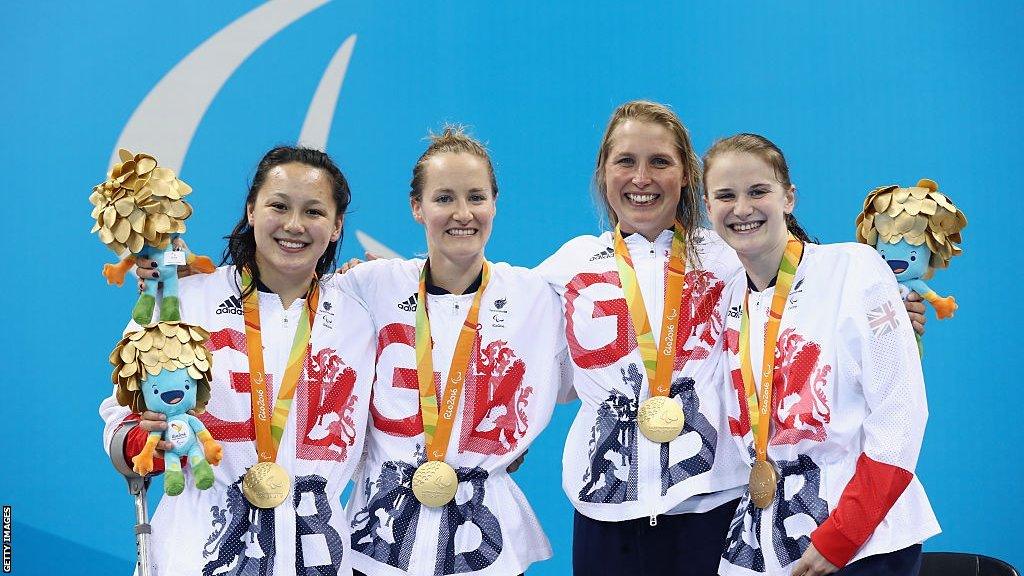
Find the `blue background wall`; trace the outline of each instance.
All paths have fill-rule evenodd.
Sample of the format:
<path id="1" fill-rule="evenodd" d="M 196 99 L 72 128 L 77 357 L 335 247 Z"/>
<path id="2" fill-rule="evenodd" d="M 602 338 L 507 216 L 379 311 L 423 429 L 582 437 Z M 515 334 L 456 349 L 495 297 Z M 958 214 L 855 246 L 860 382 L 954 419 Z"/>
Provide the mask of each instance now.
<path id="1" fill-rule="evenodd" d="M 195 188 L 188 240 L 197 251 L 219 255 L 256 161 L 271 144 L 295 141 L 323 70 L 343 40 L 358 35 L 327 144 L 349 178 L 355 194 L 342 256 L 361 255 L 352 231 L 361 229 L 406 255 L 425 250 L 422 230 L 408 217 L 407 184 L 425 133 L 447 121 L 467 123 L 492 149 L 502 192 L 489 258 L 533 266 L 571 236 L 598 229 L 587 187 L 604 122 L 617 104 L 640 96 L 672 104 L 702 151 L 717 137 L 747 130 L 767 134 L 786 151 L 799 192 L 798 217 L 824 241 L 849 241 L 863 196 L 876 185 L 934 178 L 968 215 L 964 252 L 932 285 L 957 296 L 961 307 L 953 321 L 930 321 L 925 362 L 931 417 L 918 469 L 944 529 L 925 549 L 988 552 L 1024 568 L 1024 552 L 1015 517 L 1022 508 L 1018 378 L 1012 376 L 1021 339 L 1016 328 L 1021 200 L 1019 187 L 1023 10 L 1019 3 L 880 2 L 680 3 L 521 2 L 497 5 L 421 2 L 386 6 L 337 0 L 311 12 L 266 42 L 232 74 L 200 122 L 180 174 Z M 14 570 L 24 574 L 46 573 L 55 564 L 73 561 L 82 573 L 128 573 L 134 557 L 131 499 L 103 455 L 96 406 L 109 391 L 106 356 L 127 319 L 135 290 L 106 287 L 98 271 L 113 255 L 90 235 L 88 193 L 103 177 L 119 134 L 140 101 L 179 60 L 258 2 L 11 3 L 3 8 L 0 29 L 1 186 L 6 207 L 0 324 L 5 375 L 0 403 L 3 457 L 0 461 L 0 502 L 14 506 Z M 555 547 L 556 557 L 531 569 L 531 574 L 566 574 L 570 563 L 571 509 L 558 487 L 560 450 L 574 407 L 562 407 L 516 477 L 532 501 Z"/>

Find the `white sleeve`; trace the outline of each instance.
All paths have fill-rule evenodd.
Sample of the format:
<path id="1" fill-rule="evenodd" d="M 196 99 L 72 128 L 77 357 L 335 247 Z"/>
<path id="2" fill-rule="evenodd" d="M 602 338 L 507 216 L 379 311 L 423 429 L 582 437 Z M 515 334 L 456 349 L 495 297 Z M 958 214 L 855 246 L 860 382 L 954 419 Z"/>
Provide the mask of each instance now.
<path id="1" fill-rule="evenodd" d="M 357 300 L 366 308 L 365 300 L 362 296 L 362 287 L 359 281 L 357 270 L 363 263 L 344 273 L 333 273 L 327 282 L 337 289 Z"/>
<path id="2" fill-rule="evenodd" d="M 125 419 L 131 412 L 129 408 L 124 406 L 119 405 L 114 394 L 103 400 L 99 408 L 99 415 L 104 421 L 103 444 L 104 449 L 109 455 L 110 451 L 110 443 L 115 433 Z"/>
<path id="3" fill-rule="evenodd" d="M 862 259 L 856 273 L 861 277 L 849 279 L 863 288 L 859 298 L 850 298 L 848 313 L 841 331 L 859 376 L 868 411 L 863 427 L 865 435 L 864 452 L 872 460 L 904 469 L 912 473 L 917 463 L 928 413 L 924 381 L 917 343 L 894 277 L 882 260 L 874 256 Z"/>
<path id="4" fill-rule="evenodd" d="M 573 402 L 579 398 L 574 386 L 574 367 L 570 356 L 568 352 L 568 348 L 564 348 L 558 358 L 560 378 L 559 392 L 557 400 L 558 403 L 566 403 Z"/>

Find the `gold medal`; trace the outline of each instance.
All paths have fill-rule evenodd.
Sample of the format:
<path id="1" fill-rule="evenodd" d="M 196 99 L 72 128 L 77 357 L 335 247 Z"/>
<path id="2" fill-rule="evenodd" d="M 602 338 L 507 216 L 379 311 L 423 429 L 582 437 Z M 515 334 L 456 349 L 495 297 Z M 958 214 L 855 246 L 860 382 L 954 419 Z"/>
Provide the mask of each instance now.
<path id="1" fill-rule="evenodd" d="M 283 467 L 276 463 L 267 461 L 258 463 L 250 468 L 246 473 L 242 482 L 242 491 L 245 497 L 250 503 L 259 508 L 268 509 L 278 506 L 288 497 L 291 489 L 291 479 Z"/>
<path id="2" fill-rule="evenodd" d="M 637 418 L 639 428 L 645 437 L 656 443 L 666 443 L 678 437 L 684 426 L 684 413 L 678 402 L 666 396 L 654 396 L 642 402 L 639 407 Z"/>
<path id="3" fill-rule="evenodd" d="M 754 463 L 750 474 L 749 489 L 751 499 L 755 506 L 761 509 L 765 509 L 772 503 L 778 484 L 778 474 L 773 464 L 765 460 L 757 459 Z"/>
<path id="4" fill-rule="evenodd" d="M 458 485 L 458 479 L 455 470 L 444 461 L 436 460 L 426 462 L 417 468 L 412 478 L 412 490 L 418 501 L 427 506 L 436 508 L 445 505 L 454 499 Z"/>

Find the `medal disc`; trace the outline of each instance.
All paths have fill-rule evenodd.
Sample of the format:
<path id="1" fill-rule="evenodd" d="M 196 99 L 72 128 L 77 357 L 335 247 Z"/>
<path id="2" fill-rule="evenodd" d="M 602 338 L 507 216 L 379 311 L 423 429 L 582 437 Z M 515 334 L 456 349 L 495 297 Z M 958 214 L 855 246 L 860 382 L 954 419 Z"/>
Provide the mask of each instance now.
<path id="1" fill-rule="evenodd" d="M 655 443 L 663 443 L 668 442 L 678 437 L 684 426 L 684 413 L 678 402 L 666 396 L 655 396 L 641 402 L 637 415 L 637 420 L 639 428 L 643 435 Z"/>
<path id="2" fill-rule="evenodd" d="M 244 476 L 241 487 L 244 496 L 250 503 L 259 508 L 268 509 L 278 506 L 288 497 L 291 489 L 291 480 L 284 468 L 276 463 L 267 461 L 258 463 L 250 468 Z"/>
<path id="3" fill-rule="evenodd" d="M 750 475 L 749 487 L 751 500 L 758 508 L 765 509 L 771 504 L 774 498 L 778 482 L 778 474 L 773 464 L 767 461 L 761 460 L 755 460 Z"/>
<path id="4" fill-rule="evenodd" d="M 445 462 L 438 460 L 426 462 L 417 468 L 412 478 L 412 489 L 415 496 L 422 504 L 431 507 L 441 507 L 454 499 L 458 485 L 458 479 L 455 470 Z"/>

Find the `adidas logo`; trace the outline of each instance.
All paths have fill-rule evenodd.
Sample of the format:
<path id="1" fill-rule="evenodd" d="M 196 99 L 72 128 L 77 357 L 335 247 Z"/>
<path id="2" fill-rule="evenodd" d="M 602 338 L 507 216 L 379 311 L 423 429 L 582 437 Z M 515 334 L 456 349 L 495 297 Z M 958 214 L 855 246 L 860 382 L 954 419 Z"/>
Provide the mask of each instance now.
<path id="1" fill-rule="evenodd" d="M 242 302 L 238 296 L 233 295 L 221 303 L 216 310 L 216 315 L 225 314 L 233 314 L 242 315 L 243 311 Z"/>
<path id="2" fill-rule="evenodd" d="M 407 311 L 415 311 L 417 308 L 417 304 L 418 294 L 414 293 L 406 300 L 402 302 L 398 303 L 397 307 L 402 310 Z"/>
<path id="3" fill-rule="evenodd" d="M 590 261 L 593 261 L 601 259 L 614 258 L 614 248 L 610 247 L 596 254 L 590 258 Z"/>

